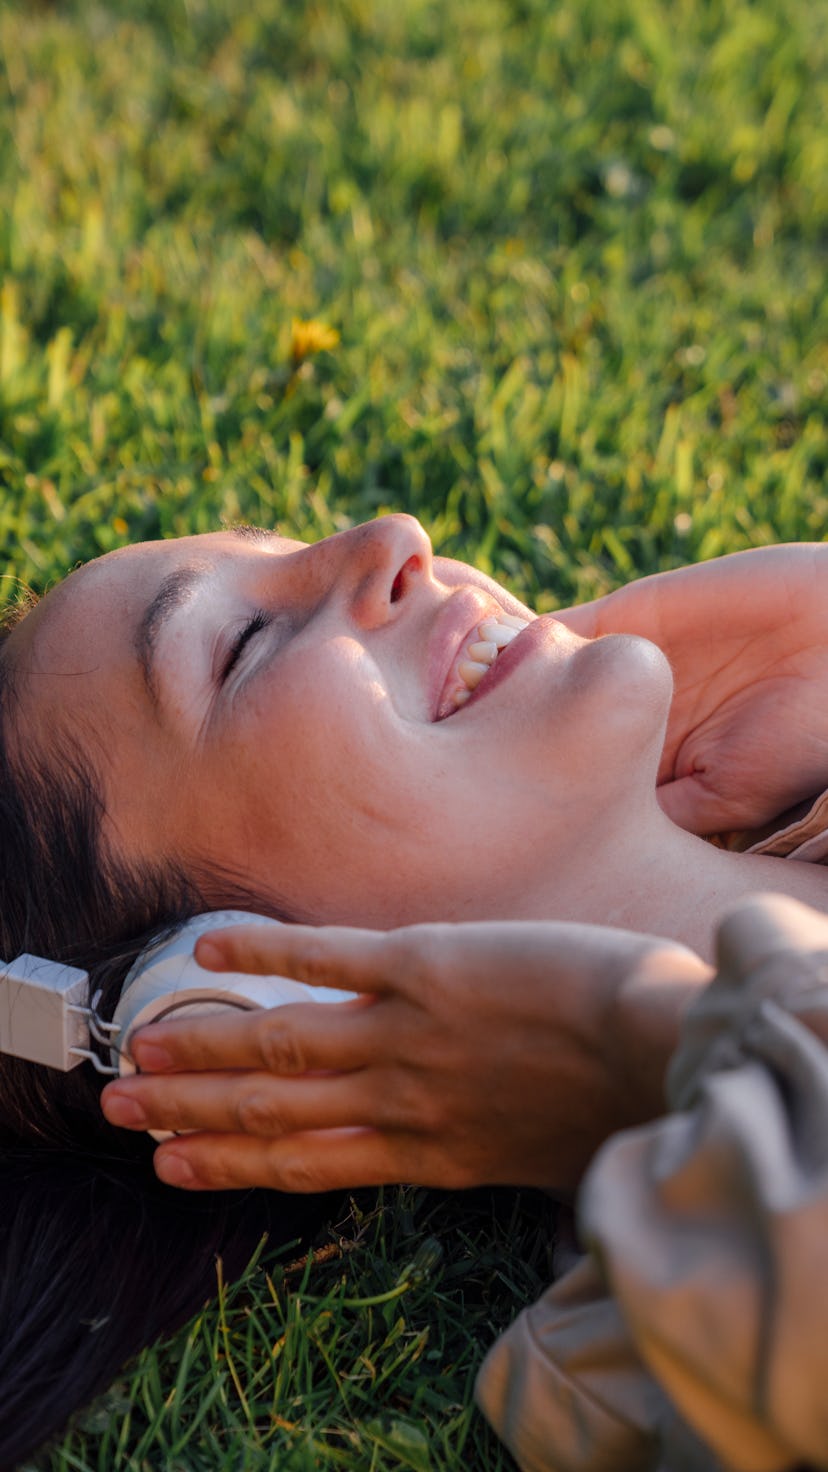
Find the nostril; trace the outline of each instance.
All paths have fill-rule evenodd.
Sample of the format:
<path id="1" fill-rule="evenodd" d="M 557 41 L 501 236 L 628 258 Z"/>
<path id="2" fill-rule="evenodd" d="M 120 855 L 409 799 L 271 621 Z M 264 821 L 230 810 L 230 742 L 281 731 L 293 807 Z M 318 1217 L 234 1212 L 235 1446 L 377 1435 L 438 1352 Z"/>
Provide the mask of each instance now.
<path id="1" fill-rule="evenodd" d="M 403 596 L 407 577 L 421 571 L 421 559 L 416 555 L 412 555 L 406 561 L 395 576 L 390 593 L 390 603 L 396 603 Z"/>

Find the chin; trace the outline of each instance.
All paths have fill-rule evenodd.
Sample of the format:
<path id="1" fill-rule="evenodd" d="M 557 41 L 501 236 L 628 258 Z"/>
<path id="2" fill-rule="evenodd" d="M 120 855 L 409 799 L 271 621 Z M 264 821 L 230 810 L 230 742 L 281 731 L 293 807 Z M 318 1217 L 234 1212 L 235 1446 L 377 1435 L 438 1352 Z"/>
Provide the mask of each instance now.
<path id="1" fill-rule="evenodd" d="M 581 644 L 570 662 L 566 681 L 558 691 L 557 711 L 551 713 L 559 729 L 567 730 L 566 743 L 574 771 L 606 771 L 619 765 L 631 781 L 635 770 L 658 766 L 673 692 L 673 678 L 669 663 L 657 646 L 633 634 L 610 634 Z"/>
<path id="2" fill-rule="evenodd" d="M 631 634 L 611 634 L 591 641 L 590 647 L 597 657 L 604 655 L 624 668 L 629 678 L 640 681 L 643 694 L 649 694 L 649 698 L 666 700 L 668 705 L 672 697 L 673 683 L 671 667 L 664 653 L 656 644 L 640 636 Z"/>
<path id="3" fill-rule="evenodd" d="M 596 719 L 603 718 L 615 741 L 630 742 L 629 754 L 654 744 L 656 755 L 660 754 L 673 693 L 673 678 L 669 662 L 661 649 L 650 641 L 634 635 L 619 634 L 604 636 L 583 646 L 578 656 L 582 677 L 596 703 Z"/>

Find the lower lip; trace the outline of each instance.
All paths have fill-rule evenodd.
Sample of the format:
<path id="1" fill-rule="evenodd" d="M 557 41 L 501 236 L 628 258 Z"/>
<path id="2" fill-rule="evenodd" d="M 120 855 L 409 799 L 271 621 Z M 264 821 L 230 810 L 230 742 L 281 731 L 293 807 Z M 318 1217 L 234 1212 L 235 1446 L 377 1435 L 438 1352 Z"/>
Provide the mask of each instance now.
<path id="1" fill-rule="evenodd" d="M 549 642 L 550 626 L 556 625 L 557 621 L 547 616 L 540 616 L 534 620 L 511 641 L 497 656 L 493 664 L 468 699 L 453 714 L 459 714 L 467 710 L 504 680 L 508 678 L 521 662 L 543 644 Z"/>

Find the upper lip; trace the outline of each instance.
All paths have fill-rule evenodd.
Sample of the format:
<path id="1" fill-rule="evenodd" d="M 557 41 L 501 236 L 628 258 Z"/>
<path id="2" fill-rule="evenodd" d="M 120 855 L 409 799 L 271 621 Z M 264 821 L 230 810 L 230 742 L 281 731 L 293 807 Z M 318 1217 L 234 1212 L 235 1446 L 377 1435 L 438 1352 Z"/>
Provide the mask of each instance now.
<path id="1" fill-rule="evenodd" d="M 431 720 L 436 721 L 441 714 L 444 700 L 459 681 L 458 666 L 467 653 L 468 645 L 478 638 L 477 629 L 485 619 L 496 618 L 508 611 L 481 588 L 466 586 L 455 593 L 447 600 L 436 619 L 427 645 L 427 685 Z"/>

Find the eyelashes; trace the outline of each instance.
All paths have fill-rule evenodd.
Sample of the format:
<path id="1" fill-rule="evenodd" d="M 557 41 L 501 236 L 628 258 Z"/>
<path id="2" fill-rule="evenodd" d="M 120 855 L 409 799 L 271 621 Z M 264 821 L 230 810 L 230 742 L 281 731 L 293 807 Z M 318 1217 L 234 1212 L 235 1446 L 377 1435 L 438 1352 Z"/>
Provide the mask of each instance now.
<path id="1" fill-rule="evenodd" d="M 266 628 L 270 622 L 270 616 L 263 610 L 257 610 L 246 623 L 233 643 L 220 673 L 219 682 L 223 685 L 227 680 L 239 661 L 249 641 L 259 632 Z"/>

